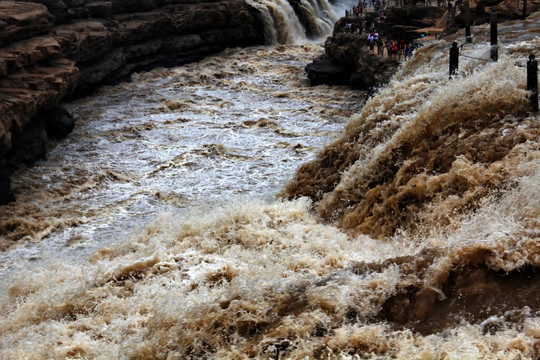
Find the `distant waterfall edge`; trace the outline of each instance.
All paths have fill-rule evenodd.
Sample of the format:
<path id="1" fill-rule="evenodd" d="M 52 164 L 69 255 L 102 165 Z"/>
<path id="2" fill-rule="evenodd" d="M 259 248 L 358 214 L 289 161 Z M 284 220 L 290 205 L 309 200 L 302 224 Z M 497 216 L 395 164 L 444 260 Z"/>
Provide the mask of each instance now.
<path id="1" fill-rule="evenodd" d="M 327 0 L 246 0 L 246 3 L 259 11 L 264 27 L 264 33 L 266 44 L 292 44 L 299 43 L 315 39 L 319 39 L 329 35 L 332 31 L 334 24 L 344 10 L 352 5 L 355 2 L 350 0 L 332 3 Z"/>

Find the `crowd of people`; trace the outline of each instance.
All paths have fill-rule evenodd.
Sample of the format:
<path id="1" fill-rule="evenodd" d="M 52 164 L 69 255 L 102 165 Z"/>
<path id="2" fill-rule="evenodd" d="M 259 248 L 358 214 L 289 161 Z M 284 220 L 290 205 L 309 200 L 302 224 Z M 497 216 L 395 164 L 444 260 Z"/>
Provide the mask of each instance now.
<path id="1" fill-rule="evenodd" d="M 369 0 L 369 2 L 366 0 L 359 0 L 358 5 L 349 10 L 346 10 L 346 17 L 352 16 L 359 17 L 365 12 L 367 12 L 367 10 L 368 6 L 374 9 L 374 11 L 382 11 L 386 6 L 385 1 L 383 0 Z"/>
<path id="2" fill-rule="evenodd" d="M 408 58 L 411 56 L 413 49 L 413 44 L 411 43 L 407 44 L 404 40 L 397 41 L 393 41 L 389 39 L 385 41 L 380 38 L 375 39 L 375 36 L 371 36 L 371 40 L 370 38 L 367 45 L 373 52 L 376 46 L 378 55 L 384 56 L 384 52 L 386 49 L 387 56 L 397 60 L 403 60 Z"/>
<path id="3" fill-rule="evenodd" d="M 381 6 L 379 13 L 379 20 L 374 20 L 369 23 L 365 18 L 361 16 L 369 4 L 365 0 L 359 2 L 351 11 L 347 18 L 348 20 L 345 24 L 343 31 L 347 33 L 358 34 L 366 33 L 367 41 L 367 47 L 372 51 L 382 56 L 387 56 L 399 60 L 407 59 L 412 53 L 414 48 L 412 43 L 408 43 L 404 40 L 393 40 L 388 36 L 385 40 L 377 29 L 378 21 L 383 22 L 386 18 L 384 14 L 384 0 L 381 4 L 381 0 L 370 0 L 370 5 L 377 5 Z M 350 16 L 358 18 L 351 21 Z"/>
<path id="4" fill-rule="evenodd" d="M 411 5 L 414 6 L 432 6 L 435 1 L 437 6 L 448 6 L 450 9 L 452 5 L 458 6 L 462 0 L 385 0 L 359 0 L 358 5 L 349 10 L 345 10 L 345 17 L 359 17 L 365 12 L 367 12 L 368 6 L 373 9 L 374 12 L 379 12 L 382 20 L 385 18 L 384 9 L 393 2 L 396 7 L 400 5 L 407 6 Z M 472 0 L 473 3 L 476 0 Z"/>
<path id="5" fill-rule="evenodd" d="M 382 56 L 386 55 L 397 60 L 408 59 L 414 50 L 413 44 L 404 40 L 393 40 L 390 35 L 384 37 L 377 29 L 378 24 L 386 21 L 387 17 L 385 12 L 387 7 L 395 4 L 395 6 L 432 6 L 436 1 L 436 6 L 448 6 L 449 12 L 453 8 L 459 6 L 462 0 L 359 0 L 358 5 L 349 10 L 344 11 L 347 19 L 343 31 L 347 33 L 358 34 L 367 33 L 367 46 L 374 52 Z M 373 16 L 365 16 L 368 12 L 369 7 L 371 14 L 376 13 L 375 19 L 369 22 L 365 18 L 373 19 Z"/>

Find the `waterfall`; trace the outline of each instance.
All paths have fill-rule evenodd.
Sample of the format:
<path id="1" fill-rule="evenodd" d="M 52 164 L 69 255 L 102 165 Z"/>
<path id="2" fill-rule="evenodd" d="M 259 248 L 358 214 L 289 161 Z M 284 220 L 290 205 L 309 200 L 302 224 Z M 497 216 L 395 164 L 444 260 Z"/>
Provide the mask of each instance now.
<path id="1" fill-rule="evenodd" d="M 262 19 L 264 23 L 266 42 L 270 44 L 285 43 L 294 43 L 305 39 L 305 32 L 296 15 L 292 6 L 285 0 L 265 0 L 261 1 L 255 0 L 246 0 L 247 3 L 259 10 L 262 15 Z"/>
<path id="2" fill-rule="evenodd" d="M 311 25 L 312 23 L 312 31 L 314 36 L 321 37 L 328 35 L 333 29 L 333 25 L 339 16 L 334 12 L 330 3 L 324 0 L 300 0 L 301 7 L 304 13 L 309 16 Z"/>
<path id="3" fill-rule="evenodd" d="M 327 0 L 291 0 L 290 2 L 286 0 L 245 0 L 248 4 L 259 10 L 264 25 L 266 42 L 269 44 L 288 44 L 301 43 L 313 38 L 322 38 L 330 34 L 336 21 L 341 13 L 347 8 L 352 7 L 355 2 L 354 0 L 344 0 L 333 3 Z"/>

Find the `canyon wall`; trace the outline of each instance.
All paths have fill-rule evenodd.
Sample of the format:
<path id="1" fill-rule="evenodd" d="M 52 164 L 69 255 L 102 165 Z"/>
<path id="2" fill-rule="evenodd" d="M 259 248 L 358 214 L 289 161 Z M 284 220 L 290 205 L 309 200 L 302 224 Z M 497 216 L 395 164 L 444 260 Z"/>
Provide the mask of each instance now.
<path id="1" fill-rule="evenodd" d="M 240 0 L 120 0 L 104 1 L 82 0 L 38 0 L 32 1 L 0 1 L 0 204 L 13 200 L 9 190 L 9 174 L 19 163 L 29 163 L 44 155 L 47 138 L 62 137 L 71 131 L 75 121 L 62 110 L 53 111 L 61 100 L 69 96 L 81 96 L 99 86 L 127 79 L 132 72 L 147 70 L 157 66 L 173 66 L 195 61 L 229 47 L 244 46 L 264 43 L 263 30 L 257 11 Z"/>

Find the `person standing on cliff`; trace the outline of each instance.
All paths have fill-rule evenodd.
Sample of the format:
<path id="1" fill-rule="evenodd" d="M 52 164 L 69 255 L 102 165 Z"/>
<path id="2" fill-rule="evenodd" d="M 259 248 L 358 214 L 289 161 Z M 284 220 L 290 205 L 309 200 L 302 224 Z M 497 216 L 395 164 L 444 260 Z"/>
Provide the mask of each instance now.
<path id="1" fill-rule="evenodd" d="M 408 59 L 410 57 L 411 51 L 411 47 L 410 49 L 409 45 L 406 45 L 405 50 L 404 48 L 404 53 L 405 59 Z"/>

